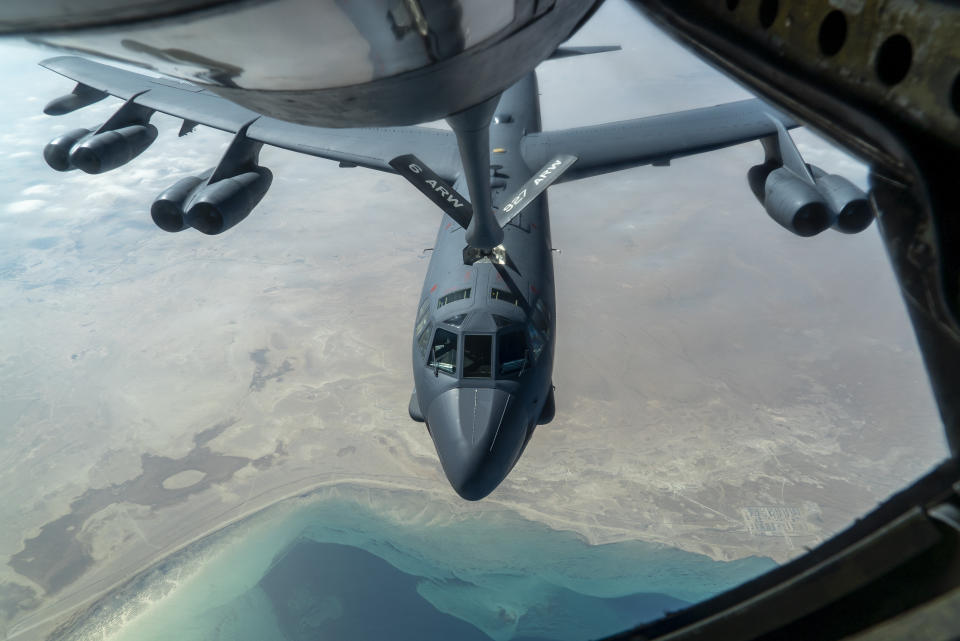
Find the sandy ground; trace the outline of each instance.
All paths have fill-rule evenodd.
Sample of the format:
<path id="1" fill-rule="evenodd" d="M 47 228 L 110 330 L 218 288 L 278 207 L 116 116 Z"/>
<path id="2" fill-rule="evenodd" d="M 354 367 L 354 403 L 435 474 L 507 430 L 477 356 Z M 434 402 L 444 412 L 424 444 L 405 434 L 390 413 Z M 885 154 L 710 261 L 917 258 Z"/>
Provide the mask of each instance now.
<path id="1" fill-rule="evenodd" d="M 421 490 L 456 512 L 506 507 L 556 528 L 575 530 L 594 544 L 637 537 L 728 560 L 758 553 L 782 562 L 823 539 L 937 461 L 943 447 L 917 355 L 876 237 L 826 239 L 803 247 L 764 219 L 759 207 L 745 213 L 723 195 L 679 207 L 655 191 L 658 168 L 631 178 L 632 188 L 645 197 L 639 208 L 625 195 L 597 209 L 590 194 L 621 189 L 621 182 L 599 179 L 552 190 L 559 299 L 556 421 L 540 428 L 504 486 L 481 504 L 463 504 L 447 487 L 425 428 L 405 417 L 410 388 L 408 339 L 425 262 L 418 254 L 431 232 L 428 219 L 398 232 L 372 222 L 364 234 L 351 234 L 354 210 L 311 217 L 307 203 L 279 209 L 266 203 L 257 223 L 272 235 L 269 247 L 255 228 L 185 250 L 151 236 L 128 254 L 128 264 L 76 278 L 69 287 L 38 288 L 10 311 L 21 345 L 43 345 L 42 353 L 5 349 L 23 359 L 4 368 L 4 386 L 20 404 L 5 463 L 13 521 L 3 532 L 7 565 L 0 570 L 0 598 L 10 638 L 35 638 L 60 616 L 184 544 L 286 496 L 325 484 L 350 483 Z M 368 178 L 374 194 L 398 205 L 389 215 L 415 215 L 422 205 L 391 177 Z M 836 280 L 836 254 L 859 252 Z M 297 182 L 280 186 L 278 199 L 296 202 Z M 888 314 L 867 313 L 883 304 Z"/>

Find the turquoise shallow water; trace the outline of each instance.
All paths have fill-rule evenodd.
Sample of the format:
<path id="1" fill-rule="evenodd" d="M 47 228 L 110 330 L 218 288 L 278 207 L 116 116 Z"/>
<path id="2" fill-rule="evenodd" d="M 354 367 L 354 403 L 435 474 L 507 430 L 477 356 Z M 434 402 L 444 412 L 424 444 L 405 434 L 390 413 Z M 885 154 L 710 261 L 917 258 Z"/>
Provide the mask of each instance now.
<path id="1" fill-rule="evenodd" d="M 588 639 L 618 631 L 729 588 L 774 566 L 772 560 L 754 557 L 727 563 L 664 546 L 637 541 L 593 546 L 574 533 L 554 530 L 504 509 L 454 515 L 446 504 L 430 503 L 422 494 L 341 488 L 282 503 L 186 548 L 101 601 L 84 621 L 67 631 L 66 638 L 144 641 L 175 638 L 185 640 L 252 640 L 377 639 L 450 639 L 507 641 L 514 639 Z"/>

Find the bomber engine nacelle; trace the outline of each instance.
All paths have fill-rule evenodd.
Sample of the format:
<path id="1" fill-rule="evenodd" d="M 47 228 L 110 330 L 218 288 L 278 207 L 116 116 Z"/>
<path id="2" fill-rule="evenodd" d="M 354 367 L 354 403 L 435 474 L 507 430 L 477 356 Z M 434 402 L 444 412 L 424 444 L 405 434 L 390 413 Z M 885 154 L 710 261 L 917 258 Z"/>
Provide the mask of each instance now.
<path id="1" fill-rule="evenodd" d="M 845 178 L 828 174 L 816 166 L 805 163 L 798 149 L 781 121 L 773 118 L 777 132 L 761 139 L 765 153 L 765 163 L 749 168 L 747 175 L 748 184 L 755 196 L 774 220 L 793 233 L 807 237 L 819 234 L 830 226 L 844 233 L 856 233 L 868 227 L 873 217 L 866 194 Z"/>
<path id="2" fill-rule="evenodd" d="M 52 140 L 44 147 L 43 156 L 48 165 L 55 170 L 63 172 L 71 170 L 75 168 L 70 161 L 70 154 L 73 148 L 82 140 L 89 137 L 92 133 L 91 130 L 82 128 L 73 130 L 57 137 Z"/>
<path id="3" fill-rule="evenodd" d="M 815 181 L 817 188 L 837 215 L 833 227 L 837 231 L 850 234 L 861 232 L 867 228 L 873 220 L 873 213 L 865 193 L 848 180 L 838 175 L 828 174 L 815 165 L 807 165 Z"/>
<path id="4" fill-rule="evenodd" d="M 155 200 L 151 207 L 151 216 L 156 225 L 167 232 L 180 232 L 189 226 L 185 220 L 185 203 L 212 173 L 212 169 L 201 176 L 192 176 L 181 179 L 172 186 L 161 193 Z"/>
<path id="5" fill-rule="evenodd" d="M 158 130 L 148 122 L 154 111 L 133 102 L 135 97 L 129 100 L 109 119 L 95 131 L 77 129 L 56 138 L 46 145 L 43 152 L 44 157 L 49 166 L 58 171 L 66 171 L 76 168 L 91 174 L 99 174 L 124 165 L 147 149 L 157 138 Z"/>
<path id="6" fill-rule="evenodd" d="M 151 216 L 158 227 L 169 232 L 177 232 L 191 226 L 206 235 L 216 235 L 231 228 L 247 217 L 264 196 L 272 183 L 272 172 L 267 168 L 258 165 L 258 156 L 262 143 L 248 139 L 245 135 L 252 121 L 240 129 L 218 165 L 197 177 L 189 177 L 182 179 L 159 195 L 151 207 Z"/>
<path id="7" fill-rule="evenodd" d="M 816 165 L 806 165 L 815 182 L 811 184 L 772 160 L 750 168 L 747 177 L 751 190 L 770 216 L 777 222 L 790 231 L 801 236 L 813 236 L 831 227 L 844 233 L 857 233 L 867 228 L 873 220 L 873 214 L 865 193 L 843 177 L 826 173 Z"/>
<path id="8" fill-rule="evenodd" d="M 188 177 L 179 181 L 159 195 L 151 207 L 151 216 L 158 227 L 169 232 L 178 232 L 190 226 L 207 235 L 215 235 L 230 229 L 248 216 L 264 196 L 272 183 L 272 173 L 268 168 L 257 166 L 248 171 L 210 183 L 203 177 Z M 206 175 L 212 174 L 214 170 L 209 170 Z"/>
<path id="9" fill-rule="evenodd" d="M 69 161 L 71 165 L 89 174 L 99 174 L 119 167 L 129 162 L 148 148 L 157 139 L 158 131 L 151 123 L 144 125 L 133 125 L 96 134 L 74 146 L 69 155 Z"/>
<path id="10" fill-rule="evenodd" d="M 770 217 L 783 227 L 800 236 L 809 237 L 820 233 L 832 225 L 836 217 L 827 201 L 815 186 L 803 181 L 787 169 L 770 162 L 752 167 L 748 172 L 748 179 L 751 189 Z"/>
<path id="11" fill-rule="evenodd" d="M 199 190 L 186 211 L 185 222 L 190 226 L 207 235 L 216 235 L 231 228 L 247 217 L 264 196 L 272 183 L 272 172 L 267 168 L 258 166 L 252 170 L 218 181 Z"/>

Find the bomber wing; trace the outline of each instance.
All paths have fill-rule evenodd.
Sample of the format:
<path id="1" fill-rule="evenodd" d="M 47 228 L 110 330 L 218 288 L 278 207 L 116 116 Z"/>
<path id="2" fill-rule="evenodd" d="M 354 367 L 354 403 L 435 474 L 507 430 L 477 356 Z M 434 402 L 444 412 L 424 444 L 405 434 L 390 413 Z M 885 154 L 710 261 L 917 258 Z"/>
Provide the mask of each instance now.
<path id="1" fill-rule="evenodd" d="M 44 60 L 41 65 L 79 83 L 73 93 L 51 102 L 46 111 L 52 114 L 65 113 L 94 102 L 108 94 L 150 109 L 184 119 L 183 134 L 198 123 L 235 134 L 246 124 L 251 123 L 245 133 L 250 140 L 301 153 L 337 161 L 346 166 L 360 166 L 396 174 L 388 161 L 394 157 L 414 151 L 444 179 L 453 182 L 460 166 L 456 139 L 453 132 L 423 127 L 401 127 L 358 129 L 335 129 L 304 126 L 272 118 L 240 106 L 192 84 L 130 72 L 77 57 L 63 56 Z"/>
<path id="2" fill-rule="evenodd" d="M 777 134 L 777 128 L 771 116 L 790 128 L 798 124 L 756 98 L 709 107 L 611 123 L 529 134 L 522 141 L 521 152 L 529 167 L 538 167 L 559 154 L 572 154 L 579 159 L 557 182 L 564 182 L 648 164 L 667 164 L 670 160 L 739 144 Z"/>

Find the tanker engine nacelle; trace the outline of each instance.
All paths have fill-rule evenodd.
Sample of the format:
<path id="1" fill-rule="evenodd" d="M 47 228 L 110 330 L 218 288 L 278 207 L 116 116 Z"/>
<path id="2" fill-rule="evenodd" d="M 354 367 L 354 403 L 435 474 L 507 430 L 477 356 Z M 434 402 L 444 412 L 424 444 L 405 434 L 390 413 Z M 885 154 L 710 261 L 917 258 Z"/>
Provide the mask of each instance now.
<path id="1" fill-rule="evenodd" d="M 873 216 L 865 193 L 841 176 L 828 174 L 814 165 L 806 165 L 813 179 L 812 183 L 775 161 L 769 160 L 764 163 L 750 168 L 747 177 L 751 190 L 771 218 L 788 230 L 800 236 L 809 237 L 820 233 L 830 227 L 845 233 L 857 233 L 867 228 L 872 221 Z"/>
<path id="2" fill-rule="evenodd" d="M 212 168 L 199 177 L 188 177 L 179 181 L 159 195 L 151 207 L 151 216 L 158 227 L 169 232 L 178 232 L 190 226 L 207 235 L 216 235 L 229 229 L 247 217 L 264 196 L 272 183 L 272 173 L 268 168 L 257 166 L 236 175 L 223 178 L 211 183 L 209 178 L 215 173 Z"/>

